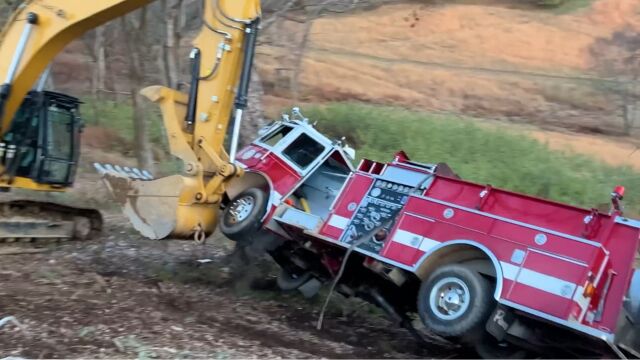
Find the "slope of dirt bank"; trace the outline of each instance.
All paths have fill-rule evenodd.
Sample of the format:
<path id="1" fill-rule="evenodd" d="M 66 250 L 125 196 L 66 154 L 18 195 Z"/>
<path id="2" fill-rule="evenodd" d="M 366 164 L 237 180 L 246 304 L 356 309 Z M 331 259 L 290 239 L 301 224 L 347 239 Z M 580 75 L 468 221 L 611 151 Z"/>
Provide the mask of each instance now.
<path id="1" fill-rule="evenodd" d="M 490 1 L 474 1 L 461 4 L 420 5 L 414 4 L 389 5 L 372 12 L 343 17 L 327 17 L 314 22 L 311 41 L 313 45 L 325 48 L 344 50 L 356 50 L 371 55 L 397 59 L 431 61 L 441 60 L 453 64 L 480 67 L 500 67 L 574 72 L 578 70 L 589 70 L 591 63 L 589 48 L 595 39 L 609 35 L 614 31 L 640 20 L 640 16 L 636 13 L 640 6 L 635 0 L 600 0 L 595 2 L 592 8 L 569 15 L 556 15 L 548 11 L 539 11 L 529 8 L 516 8 L 499 3 L 494 4 Z"/>
<path id="2" fill-rule="evenodd" d="M 315 330 L 319 304 L 294 295 L 285 295 L 266 286 L 261 290 L 249 290 L 247 274 L 237 277 L 224 260 L 230 249 L 217 239 L 202 247 L 190 242 L 144 240 L 130 231 L 119 215 L 108 216 L 108 228 L 103 238 L 89 243 L 73 243 L 51 247 L 39 254 L 4 256 L 0 262 L 0 317 L 13 314 L 23 326 L 5 325 L 0 331 L 0 357 L 17 356 L 32 358 L 106 358 L 122 357 L 201 358 L 411 358 L 464 356 L 455 348 L 425 347 L 378 315 L 365 313 L 355 307 L 343 314 L 333 309 L 326 318 L 324 331 Z M 196 259 L 213 259 L 210 263 L 197 267 Z"/>
<path id="3" fill-rule="evenodd" d="M 546 128 L 567 129 L 572 131 L 620 135 L 623 131 L 623 94 L 628 90 L 624 84 L 591 79 L 604 57 L 594 45 L 620 31 L 640 25 L 639 2 L 631 0 L 598 0 L 591 7 L 566 16 L 524 7 L 506 6 L 504 2 L 466 2 L 459 4 L 422 4 L 411 3 L 385 6 L 373 11 L 343 16 L 327 16 L 316 21 L 312 27 L 308 48 L 303 60 L 299 78 L 302 84 L 301 98 L 308 101 L 336 101 L 353 100 L 403 106 L 434 111 L 444 111 L 532 124 Z M 279 45 L 299 42 L 302 25 L 292 22 L 282 26 L 290 28 L 288 36 L 260 49 L 259 64 L 263 78 L 276 93 L 282 88 L 281 96 L 288 97 L 287 80 L 294 73 L 295 63 L 289 49 Z"/>
<path id="4" fill-rule="evenodd" d="M 607 138 L 588 135 L 573 134 L 538 130 L 525 131 L 526 134 L 547 145 L 552 149 L 574 153 L 588 156 L 613 166 L 628 166 L 640 172 L 640 149 L 639 145 L 622 141 L 618 141 L 612 138 Z"/>

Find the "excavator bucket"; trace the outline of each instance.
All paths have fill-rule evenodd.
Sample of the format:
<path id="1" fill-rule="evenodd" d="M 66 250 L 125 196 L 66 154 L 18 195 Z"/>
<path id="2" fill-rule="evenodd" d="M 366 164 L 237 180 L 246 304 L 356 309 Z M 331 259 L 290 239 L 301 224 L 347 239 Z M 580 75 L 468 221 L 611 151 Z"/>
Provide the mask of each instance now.
<path id="1" fill-rule="evenodd" d="M 148 171 L 131 168 L 95 163 L 94 167 L 101 174 L 104 182 L 114 198 L 130 221 L 134 228 L 144 236 L 151 239 L 161 239 L 169 237 L 178 238 L 201 238 L 215 230 L 217 211 L 209 206 L 180 206 L 180 195 L 191 180 L 181 175 L 174 175 L 155 179 Z"/>

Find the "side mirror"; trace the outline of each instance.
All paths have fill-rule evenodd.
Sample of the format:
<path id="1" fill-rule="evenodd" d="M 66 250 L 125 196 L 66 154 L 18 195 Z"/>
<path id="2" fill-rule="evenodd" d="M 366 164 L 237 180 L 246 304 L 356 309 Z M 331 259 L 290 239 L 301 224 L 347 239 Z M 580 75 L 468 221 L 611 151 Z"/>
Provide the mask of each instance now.
<path id="1" fill-rule="evenodd" d="M 346 144 L 343 148 L 343 149 L 345 153 L 352 161 L 355 160 L 356 153 L 355 149 L 352 148 L 347 145 Z"/>

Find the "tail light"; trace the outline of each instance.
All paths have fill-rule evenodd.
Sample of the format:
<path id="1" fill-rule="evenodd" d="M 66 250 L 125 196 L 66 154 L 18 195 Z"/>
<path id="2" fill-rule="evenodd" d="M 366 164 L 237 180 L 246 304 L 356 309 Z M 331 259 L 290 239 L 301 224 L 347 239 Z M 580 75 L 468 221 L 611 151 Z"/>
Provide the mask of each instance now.
<path id="1" fill-rule="evenodd" d="M 583 292 L 583 296 L 586 298 L 590 298 L 594 296 L 596 288 L 595 289 L 594 281 L 594 277 L 593 273 L 589 272 L 588 278 L 583 287 L 584 288 Z"/>
<path id="2" fill-rule="evenodd" d="M 584 288 L 583 296 L 587 298 L 590 298 L 594 296 L 596 288 L 592 282 L 587 282 L 586 286 Z"/>

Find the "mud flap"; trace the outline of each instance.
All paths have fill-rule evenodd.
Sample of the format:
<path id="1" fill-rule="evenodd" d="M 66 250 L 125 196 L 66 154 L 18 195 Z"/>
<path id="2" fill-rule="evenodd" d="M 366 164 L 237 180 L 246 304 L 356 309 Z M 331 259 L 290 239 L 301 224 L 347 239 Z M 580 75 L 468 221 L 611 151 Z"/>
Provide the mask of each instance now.
<path id="1" fill-rule="evenodd" d="M 314 296 L 318 293 L 320 289 L 322 284 L 319 280 L 314 277 L 310 277 L 312 278 L 306 282 L 298 288 L 298 292 L 299 290 L 305 298 L 310 298 Z"/>
<path id="2" fill-rule="evenodd" d="M 511 325 L 515 322 L 516 318 L 512 311 L 508 308 L 501 305 L 498 305 L 491 315 L 489 319 L 486 324 L 486 328 L 487 332 L 493 336 L 499 341 L 504 340 Z"/>

